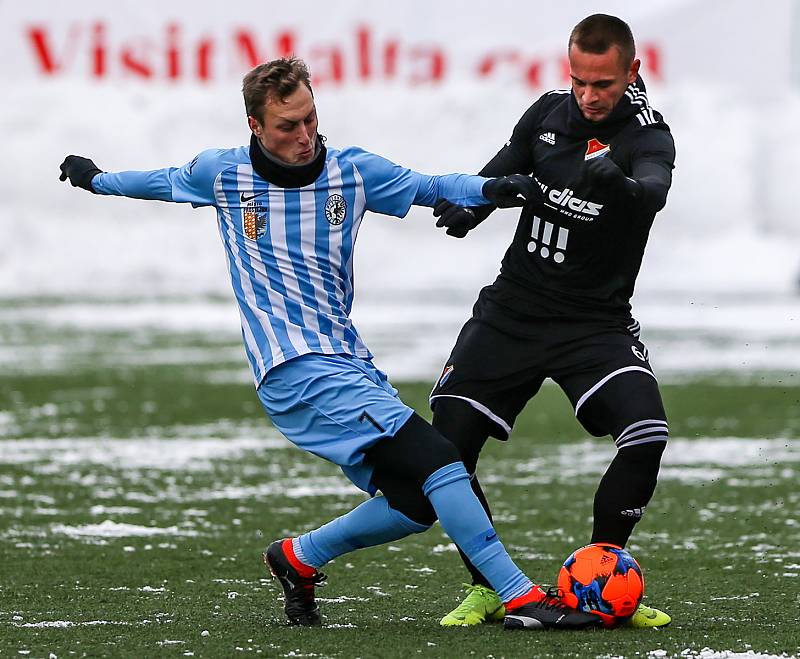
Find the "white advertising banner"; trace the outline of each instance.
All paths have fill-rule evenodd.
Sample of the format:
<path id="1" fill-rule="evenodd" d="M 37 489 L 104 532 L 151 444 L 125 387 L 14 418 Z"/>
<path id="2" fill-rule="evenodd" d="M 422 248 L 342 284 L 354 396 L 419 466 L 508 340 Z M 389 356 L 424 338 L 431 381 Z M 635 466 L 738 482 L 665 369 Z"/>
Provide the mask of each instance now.
<path id="1" fill-rule="evenodd" d="M 293 53 L 308 59 L 317 86 L 346 86 L 383 83 L 401 86 L 438 86 L 453 82 L 507 80 L 536 89 L 563 86 L 567 81 L 565 44 L 572 25 L 595 10 L 618 14 L 632 25 L 647 78 L 665 83 L 701 79 L 707 82 L 770 85 L 788 80 L 792 0 L 773 0 L 759 7 L 746 0 L 658 0 L 645 3 L 572 1 L 559 3 L 500 0 L 491 2 L 408 0 L 404 2 L 349 0 L 295 4 L 245 1 L 229 3 L 193 2 L 189 0 L 121 2 L 88 0 L 70 4 L 35 0 L 0 3 L 2 77 L 7 80 L 57 79 L 192 84 L 230 83 L 259 62 Z"/>
<path id="2" fill-rule="evenodd" d="M 790 89 L 792 28 L 797 2 L 776 0 L 757 6 L 747 0 L 564 1 L 560 2 L 409 0 L 403 2 L 346 0 L 307 3 L 85 0 L 72 3 L 0 0 L 0 80 L 4 97 L 0 112 L 4 156 L 0 165 L 0 295 L 166 291 L 225 293 L 227 284 L 211 215 L 172 205 L 88 196 L 57 182 L 58 164 L 68 152 L 92 157 L 103 170 L 149 169 L 188 162 L 203 148 L 243 145 L 249 138 L 240 91 L 242 73 L 260 61 L 294 52 L 306 59 L 312 71 L 322 132 L 334 147 L 356 144 L 425 173 L 476 171 L 506 142 L 516 121 L 541 92 L 570 84 L 565 56 L 569 31 L 584 16 L 600 10 L 624 17 L 633 29 L 652 106 L 662 111 L 676 138 L 677 164 L 669 201 L 654 227 L 638 289 L 789 290 L 800 260 L 793 236 L 797 234 L 794 172 L 799 170 L 800 104 Z M 424 288 L 434 281 L 443 288 L 461 290 L 466 299 L 493 278 L 515 223 L 513 211 L 503 211 L 462 242 L 434 230 L 429 209 L 415 209 L 404 223 L 376 217 L 365 223 L 359 243 L 358 270 L 370 274 L 361 284 L 362 295 L 391 288 Z M 739 267 L 741 255 L 746 253 L 749 267 Z"/>

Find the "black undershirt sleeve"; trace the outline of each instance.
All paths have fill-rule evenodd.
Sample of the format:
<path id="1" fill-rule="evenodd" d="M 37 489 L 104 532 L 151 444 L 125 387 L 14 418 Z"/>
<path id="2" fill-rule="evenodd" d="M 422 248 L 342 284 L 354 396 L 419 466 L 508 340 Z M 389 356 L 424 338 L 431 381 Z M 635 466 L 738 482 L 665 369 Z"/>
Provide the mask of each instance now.
<path id="1" fill-rule="evenodd" d="M 655 213 L 659 211 L 665 206 L 668 192 L 671 185 L 672 177 L 671 169 L 661 162 L 647 160 L 638 162 L 633 165 L 631 178 L 639 184 L 640 191 L 637 197 L 638 204 L 650 213 Z"/>
<path id="2" fill-rule="evenodd" d="M 489 177 L 505 176 L 513 174 L 528 174 L 532 172 L 533 161 L 532 152 L 533 134 L 537 124 L 540 106 L 541 102 L 537 101 L 525 112 L 516 125 L 509 140 L 487 164 L 480 170 L 479 175 Z"/>
<path id="3" fill-rule="evenodd" d="M 639 189 L 635 199 L 637 206 L 649 213 L 655 213 L 662 209 L 666 203 L 667 194 L 672 182 L 672 170 L 674 166 L 675 150 L 673 138 L 668 131 L 650 129 L 638 136 L 631 158 L 631 173 L 630 178 L 637 182 Z"/>
<path id="4" fill-rule="evenodd" d="M 533 159 L 531 149 L 533 141 L 533 133 L 537 126 L 541 101 L 537 101 L 525 112 L 516 125 L 510 139 L 486 165 L 480 171 L 478 175 L 491 178 L 516 174 L 532 174 Z M 493 205 L 487 205 L 472 209 L 477 219 L 482 222 L 487 217 L 497 208 Z"/>

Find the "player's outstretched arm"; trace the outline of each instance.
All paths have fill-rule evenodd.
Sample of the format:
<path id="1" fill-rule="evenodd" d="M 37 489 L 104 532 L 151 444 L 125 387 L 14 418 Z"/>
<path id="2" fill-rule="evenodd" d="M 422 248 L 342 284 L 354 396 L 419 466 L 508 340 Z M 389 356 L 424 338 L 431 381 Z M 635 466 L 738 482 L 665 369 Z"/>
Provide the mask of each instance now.
<path id="1" fill-rule="evenodd" d="M 503 207 L 520 207 L 541 197 L 541 190 L 531 177 L 520 174 L 495 178 L 488 178 L 463 174 L 427 175 L 400 166 L 386 159 L 356 147 L 351 147 L 341 152 L 341 157 L 352 160 L 356 170 L 363 180 L 366 200 L 366 208 L 371 211 L 401 217 L 405 216 L 412 205 L 435 207 L 443 200 L 465 207 L 493 205 Z"/>
<path id="2" fill-rule="evenodd" d="M 170 168 L 147 171 L 134 171 L 115 173 L 107 173 L 98 168 L 92 160 L 81 156 L 68 155 L 60 167 L 61 171 L 60 180 L 64 181 L 68 179 L 73 186 L 82 188 L 96 194 L 116 195 L 142 199 L 168 201 L 173 201 L 171 174 L 178 168 Z"/>
<path id="3" fill-rule="evenodd" d="M 140 199 L 192 203 L 195 207 L 214 204 L 213 182 L 221 167 L 225 150 L 209 150 L 201 153 L 193 160 L 180 168 L 174 167 L 146 171 L 102 172 L 91 159 L 73 155 L 67 156 L 61 166 L 60 181 L 70 180 L 73 186 L 80 187 L 96 194 L 123 196 Z"/>
<path id="4" fill-rule="evenodd" d="M 488 203 L 501 208 L 521 207 L 541 197 L 541 190 L 531 177 L 519 174 L 487 179 L 482 177 L 459 174 L 453 174 L 434 176 L 412 173 L 419 184 L 413 201 L 414 205 L 434 207 L 443 199 L 467 207 L 484 205 Z"/>
<path id="5" fill-rule="evenodd" d="M 484 220 L 497 205 L 503 207 L 502 203 L 494 203 L 493 205 L 474 208 L 468 208 L 452 203 L 445 199 L 440 199 L 434 208 L 433 215 L 438 218 L 436 226 L 440 228 L 446 228 L 447 235 L 462 238 Z M 499 190 L 506 190 L 501 194 L 506 197 L 502 202 L 509 201 L 508 206 L 530 205 L 541 199 L 541 190 L 531 177 L 520 175 L 489 179 L 483 187 L 484 195 L 491 200 L 490 195 L 494 195 Z M 490 189 L 487 195 L 487 185 Z M 515 191 L 517 196 L 512 197 Z"/>

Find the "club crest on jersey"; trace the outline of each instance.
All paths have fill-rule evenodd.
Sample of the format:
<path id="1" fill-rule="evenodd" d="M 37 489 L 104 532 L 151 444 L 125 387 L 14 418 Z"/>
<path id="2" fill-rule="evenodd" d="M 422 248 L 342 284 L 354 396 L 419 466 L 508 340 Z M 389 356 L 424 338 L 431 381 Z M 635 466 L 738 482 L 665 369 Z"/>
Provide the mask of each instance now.
<path id="1" fill-rule="evenodd" d="M 585 162 L 595 158 L 602 157 L 609 153 L 611 149 L 610 145 L 604 144 L 594 137 L 588 141 L 587 148 L 584 158 Z"/>
<path id="2" fill-rule="evenodd" d="M 438 386 L 443 386 L 450 376 L 454 370 L 454 365 L 447 365 L 443 370 L 438 382 Z"/>
<path id="3" fill-rule="evenodd" d="M 259 201 L 251 201 L 243 208 L 243 224 L 245 236 L 249 239 L 253 240 L 257 240 L 265 235 L 267 228 L 267 213 L 263 204 Z"/>
<path id="4" fill-rule="evenodd" d="M 342 224 L 346 216 L 347 210 L 347 203 L 343 196 L 339 194 L 331 194 L 326 201 L 324 209 L 327 221 L 332 225 L 336 226 Z"/>

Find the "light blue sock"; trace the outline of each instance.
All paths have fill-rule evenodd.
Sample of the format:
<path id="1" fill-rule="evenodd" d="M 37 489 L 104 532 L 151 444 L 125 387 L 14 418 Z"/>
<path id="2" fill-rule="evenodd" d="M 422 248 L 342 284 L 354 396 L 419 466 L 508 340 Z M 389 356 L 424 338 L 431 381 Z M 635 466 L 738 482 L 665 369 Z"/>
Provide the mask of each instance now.
<path id="1" fill-rule="evenodd" d="M 487 515 L 472 489 L 463 463 L 459 461 L 441 468 L 429 476 L 423 485 L 423 492 L 430 501 L 445 531 L 487 579 L 504 603 L 529 591 L 534 585 L 514 563 L 501 543 Z"/>
<path id="2" fill-rule="evenodd" d="M 374 546 L 401 539 L 411 534 L 425 531 L 430 527 L 415 522 L 406 516 L 390 507 L 385 497 L 377 496 L 358 506 L 346 514 L 294 540 L 293 544 L 298 560 L 317 569 L 336 557 L 360 548 Z"/>

